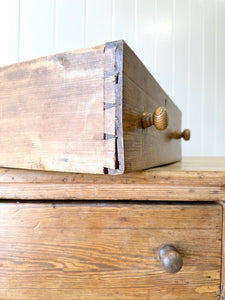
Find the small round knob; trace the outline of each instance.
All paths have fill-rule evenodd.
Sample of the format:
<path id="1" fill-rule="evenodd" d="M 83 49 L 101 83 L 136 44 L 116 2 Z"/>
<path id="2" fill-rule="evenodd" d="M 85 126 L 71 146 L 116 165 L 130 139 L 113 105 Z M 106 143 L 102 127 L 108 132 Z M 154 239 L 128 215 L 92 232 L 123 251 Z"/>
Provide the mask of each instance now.
<path id="1" fill-rule="evenodd" d="M 173 133 L 171 137 L 177 139 L 185 138 L 183 139 L 187 141 L 190 140 L 191 135 L 191 131 L 189 129 L 185 129 L 183 132 L 177 131 Z"/>
<path id="2" fill-rule="evenodd" d="M 143 128 L 147 128 L 153 125 L 159 130 L 161 131 L 166 129 L 168 126 L 168 115 L 165 107 L 158 107 L 153 114 L 153 116 L 151 113 L 145 112 L 142 114 L 142 126 Z"/>
<path id="3" fill-rule="evenodd" d="M 183 139 L 187 141 L 188 140 L 190 140 L 191 134 L 190 130 L 188 129 L 186 129 L 182 132 L 181 137 L 185 138 Z"/>
<path id="4" fill-rule="evenodd" d="M 158 250 L 158 257 L 163 267 L 167 273 L 175 273 L 179 272 L 183 265 L 183 261 L 180 254 L 179 253 L 173 245 L 169 245 L 165 244 L 165 245 L 160 246 Z"/>

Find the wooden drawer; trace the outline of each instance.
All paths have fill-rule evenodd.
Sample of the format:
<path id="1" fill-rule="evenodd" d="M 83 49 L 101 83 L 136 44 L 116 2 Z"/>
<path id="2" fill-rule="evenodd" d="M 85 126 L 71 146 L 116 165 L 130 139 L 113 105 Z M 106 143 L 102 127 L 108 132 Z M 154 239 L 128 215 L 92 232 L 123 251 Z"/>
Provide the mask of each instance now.
<path id="1" fill-rule="evenodd" d="M 181 112 L 171 100 L 128 46 L 122 41 L 108 43 L 94 48 L 68 52 L 41 58 L 0 68 L 0 100 L 1 110 L 0 127 L 1 131 L 0 140 L 0 166 L 5 167 L 85 173 L 107 173 L 114 174 L 143 169 L 176 161 L 181 159 L 181 142 L 177 137 L 176 132 L 181 130 Z M 159 123 L 160 114 L 155 120 L 154 126 L 143 128 L 142 116 L 147 112 L 153 114 L 158 107 L 164 107 L 168 114 L 168 126 L 166 130 L 160 131 L 155 128 L 163 129 L 166 124 L 165 119 L 161 120 L 163 124 Z"/>
<path id="2" fill-rule="evenodd" d="M 36 299 L 40 300 L 109 299 L 183 299 L 192 300 L 203 299 L 219 299 L 220 290 L 222 212 L 220 205 L 214 204 L 189 205 L 185 204 L 144 204 L 80 202 L 60 203 L 55 204 L 49 203 L 0 203 L 0 299 L 9 300 L 28 300 Z M 157 258 L 157 248 L 163 244 L 173 244 L 179 252 L 183 260 L 183 267 L 178 273 L 172 274 L 166 273 Z"/>

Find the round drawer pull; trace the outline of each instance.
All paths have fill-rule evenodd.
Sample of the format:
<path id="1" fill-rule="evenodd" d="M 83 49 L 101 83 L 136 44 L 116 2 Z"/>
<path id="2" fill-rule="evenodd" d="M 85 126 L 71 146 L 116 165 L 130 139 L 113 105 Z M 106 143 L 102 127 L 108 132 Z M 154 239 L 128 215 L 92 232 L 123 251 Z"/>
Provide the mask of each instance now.
<path id="1" fill-rule="evenodd" d="M 158 257 L 163 267 L 167 273 L 175 273 L 179 272 L 183 265 L 183 261 L 180 254 L 179 253 L 173 245 L 170 245 L 167 244 L 160 246 L 158 250 Z"/>
<path id="2" fill-rule="evenodd" d="M 185 138 L 183 139 L 187 141 L 190 140 L 191 135 L 191 131 L 189 129 L 185 129 L 183 132 L 176 131 L 172 136 L 172 138 L 178 139 Z"/>
<path id="3" fill-rule="evenodd" d="M 164 130 L 168 127 L 168 115 L 165 107 L 158 107 L 154 112 L 153 114 L 152 114 L 148 112 L 144 112 L 142 115 L 142 126 L 144 129 L 154 125 L 156 129 L 161 131 Z"/>

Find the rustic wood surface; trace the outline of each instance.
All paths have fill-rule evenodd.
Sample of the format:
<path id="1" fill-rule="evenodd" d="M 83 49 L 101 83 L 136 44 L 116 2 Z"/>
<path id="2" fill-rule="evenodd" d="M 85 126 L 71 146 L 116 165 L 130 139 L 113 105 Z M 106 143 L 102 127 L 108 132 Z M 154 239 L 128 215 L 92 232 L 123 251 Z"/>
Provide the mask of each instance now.
<path id="1" fill-rule="evenodd" d="M 181 141 L 171 137 L 174 133 L 181 130 L 181 112 L 162 89 L 142 63 L 124 41 L 115 41 L 97 47 L 62 53 L 15 64 L 0 68 L 0 162 L 0 166 L 25 169 L 103 174 L 104 173 L 115 174 L 138 170 L 181 160 Z M 142 129 L 142 116 L 144 112 L 154 113 L 155 109 L 160 106 L 165 107 L 168 114 L 168 128 L 160 132 L 154 127 Z"/>
<path id="2" fill-rule="evenodd" d="M 172 162 L 177 161 L 181 159 L 181 141 L 170 137 L 172 133 L 181 130 L 181 112 L 159 85 L 146 68 L 129 47 L 124 42 L 124 51 L 123 90 L 123 130 L 125 161 L 125 170 L 128 171 L 142 170 L 151 167 L 161 165 Z M 153 113 L 157 107 L 165 107 L 168 113 L 168 128 L 163 131 L 156 130 L 155 125 L 145 129 L 142 128 L 142 113 L 145 112 Z"/>
<path id="3" fill-rule="evenodd" d="M 218 158 L 212 157 L 205 158 L 197 157 L 185 158 L 180 162 L 162 167 L 155 168 L 140 172 L 134 172 L 115 176 L 107 175 L 76 174 L 70 173 L 34 171 L 0 168 L 0 198 L 5 199 L 51 199 L 58 200 L 62 199 L 69 200 L 77 199 L 116 200 L 155 200 L 204 201 L 216 201 L 225 200 L 225 157 Z"/>
<path id="4" fill-rule="evenodd" d="M 60 203 L 55 204 L 35 203 L 0 203 L 0 299 L 8 300 L 57 299 L 63 300 L 82 299 L 166 299 L 176 300 L 218 299 L 220 291 L 222 209 L 219 204 L 195 205 L 179 204 L 173 205 L 140 204 L 98 203 L 80 202 Z M 184 267 L 176 274 L 166 274 L 157 258 L 157 248 L 164 243 L 173 244 L 182 256 Z"/>
<path id="5" fill-rule="evenodd" d="M 44 170 L 89 173 L 103 173 L 105 168 L 116 168 L 115 116 L 112 112 L 115 107 L 106 108 L 108 103 L 115 104 L 116 90 L 116 44 L 103 45 L 98 47 L 62 53 L 0 68 L 0 128 L 1 132 L 0 139 L 0 165 L 7 167 Z M 111 135 L 111 139 L 105 139 L 106 134 Z"/>

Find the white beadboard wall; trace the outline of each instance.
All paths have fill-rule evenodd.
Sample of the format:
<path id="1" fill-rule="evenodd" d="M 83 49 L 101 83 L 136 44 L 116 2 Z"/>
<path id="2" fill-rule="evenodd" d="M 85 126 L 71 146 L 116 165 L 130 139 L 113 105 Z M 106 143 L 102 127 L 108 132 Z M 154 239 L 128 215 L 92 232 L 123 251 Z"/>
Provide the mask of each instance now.
<path id="1" fill-rule="evenodd" d="M 210 156 L 225 155 L 225 0 L 6 0 L 0 0 L 0 37 L 1 41 L 0 54 L 0 66 L 55 53 L 80 48 L 94 46 L 111 40 L 124 39 L 137 54 L 164 89 L 183 112 L 183 128 L 190 128 L 192 132 L 191 142 L 183 143 L 183 155 Z"/>

